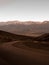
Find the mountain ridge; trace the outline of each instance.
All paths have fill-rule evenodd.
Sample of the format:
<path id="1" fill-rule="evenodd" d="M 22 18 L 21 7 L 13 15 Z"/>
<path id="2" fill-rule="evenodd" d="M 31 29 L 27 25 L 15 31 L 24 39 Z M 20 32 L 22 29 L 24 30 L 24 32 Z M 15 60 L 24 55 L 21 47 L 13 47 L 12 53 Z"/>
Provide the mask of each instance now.
<path id="1" fill-rule="evenodd" d="M 41 21 L 43 22 L 37 21 L 23 21 L 25 22 L 16 20 L 14 21 L 12 21 L 0 22 L 0 24 L 38 24 L 49 23 L 49 21 Z"/>
<path id="2" fill-rule="evenodd" d="M 3 23 L 2 21 L 2 26 L 0 21 L 0 30 L 6 31 L 9 32 L 16 34 L 24 35 L 33 36 L 34 34 L 32 33 L 41 33 L 41 34 L 45 33 L 49 33 L 49 21 L 38 22 L 28 21 L 24 22 L 16 21 L 7 21 L 9 22 L 5 22 Z"/>

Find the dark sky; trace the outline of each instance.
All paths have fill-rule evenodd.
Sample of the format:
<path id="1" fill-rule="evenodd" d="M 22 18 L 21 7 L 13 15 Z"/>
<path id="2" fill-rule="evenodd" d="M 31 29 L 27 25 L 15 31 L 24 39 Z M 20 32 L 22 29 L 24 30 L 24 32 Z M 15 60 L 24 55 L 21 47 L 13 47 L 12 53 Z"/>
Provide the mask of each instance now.
<path id="1" fill-rule="evenodd" d="M 13 20 L 22 20 L 23 21 L 28 20 L 32 20 L 35 21 L 33 20 L 38 21 L 49 20 L 49 0 L 0 0 L 0 21 L 4 21 Z"/>

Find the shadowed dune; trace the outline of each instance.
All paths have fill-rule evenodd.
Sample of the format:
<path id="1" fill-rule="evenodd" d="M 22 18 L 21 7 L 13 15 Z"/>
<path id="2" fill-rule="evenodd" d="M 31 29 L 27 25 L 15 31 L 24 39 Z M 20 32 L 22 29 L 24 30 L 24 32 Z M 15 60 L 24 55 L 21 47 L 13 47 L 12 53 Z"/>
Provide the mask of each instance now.
<path id="1" fill-rule="evenodd" d="M 36 38 L 27 36 L 22 35 L 18 35 L 7 32 L 0 30 L 0 43 L 8 42 L 17 40 L 18 41 L 22 40 L 23 42 L 23 40 L 30 41 L 34 40 Z"/>
<path id="2" fill-rule="evenodd" d="M 46 33 L 36 38 L 37 41 L 43 41 L 48 42 L 49 40 L 49 33 Z"/>

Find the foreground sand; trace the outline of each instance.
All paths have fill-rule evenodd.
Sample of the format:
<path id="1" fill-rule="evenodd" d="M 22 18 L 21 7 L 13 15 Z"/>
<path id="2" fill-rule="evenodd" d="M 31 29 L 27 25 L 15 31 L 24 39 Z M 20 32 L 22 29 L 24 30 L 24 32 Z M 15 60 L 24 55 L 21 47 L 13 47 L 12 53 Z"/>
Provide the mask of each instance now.
<path id="1" fill-rule="evenodd" d="M 35 49 L 33 48 L 32 50 L 31 49 L 30 50 L 28 50 L 29 48 L 26 48 L 24 47 L 24 49 L 23 48 L 21 48 L 22 47 L 22 44 L 20 45 L 21 47 L 18 47 L 19 46 L 17 42 L 19 42 L 20 43 L 21 41 L 14 41 L 14 42 L 4 43 L 4 44 L 0 45 L 0 58 L 2 58 L 4 61 L 5 64 L 2 65 L 49 65 L 49 51 L 45 51 L 45 50 L 38 50 L 38 49 Z M 17 47 L 15 47 L 12 44 L 16 43 L 18 45 Z M 1 62 L 0 62 L 0 65 L 1 65 Z M 0 60 L 1 61 L 1 60 Z"/>

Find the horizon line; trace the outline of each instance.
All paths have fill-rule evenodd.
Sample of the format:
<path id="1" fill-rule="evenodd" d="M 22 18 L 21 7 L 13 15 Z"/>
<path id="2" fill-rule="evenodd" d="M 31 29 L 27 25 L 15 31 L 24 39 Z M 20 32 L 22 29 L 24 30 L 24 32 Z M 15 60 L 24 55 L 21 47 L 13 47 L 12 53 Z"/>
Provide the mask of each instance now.
<path id="1" fill-rule="evenodd" d="M 41 20 L 43 21 L 36 20 L 38 21 L 34 20 L 3 20 L 5 21 L 0 21 L 1 22 L 8 22 L 12 21 L 23 22 L 42 22 L 49 21 L 49 20 Z"/>

